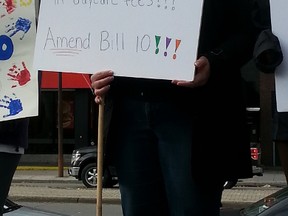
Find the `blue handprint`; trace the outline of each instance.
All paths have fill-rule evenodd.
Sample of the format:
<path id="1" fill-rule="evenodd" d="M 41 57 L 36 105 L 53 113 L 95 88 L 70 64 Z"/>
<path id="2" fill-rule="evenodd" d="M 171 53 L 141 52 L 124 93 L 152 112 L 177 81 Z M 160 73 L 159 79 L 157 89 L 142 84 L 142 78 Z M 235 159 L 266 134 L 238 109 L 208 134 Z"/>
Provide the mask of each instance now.
<path id="1" fill-rule="evenodd" d="M 5 95 L 3 99 L 0 100 L 0 108 L 4 108 L 8 109 L 10 113 L 6 115 L 3 115 L 3 119 L 4 118 L 11 116 L 17 115 L 19 113 L 23 110 L 22 104 L 19 98 L 18 100 L 16 96 L 13 92 L 13 96 L 16 97 L 13 99 L 6 95 Z"/>
<path id="2" fill-rule="evenodd" d="M 10 26 L 11 25 L 5 26 L 8 28 L 6 32 L 8 33 L 8 32 L 12 31 L 12 32 L 9 36 L 11 37 L 17 33 L 17 32 L 22 31 L 23 33 L 22 37 L 19 39 L 21 40 L 23 39 L 25 35 L 29 30 L 31 26 L 31 21 L 27 19 L 19 17 L 17 21 Z"/>

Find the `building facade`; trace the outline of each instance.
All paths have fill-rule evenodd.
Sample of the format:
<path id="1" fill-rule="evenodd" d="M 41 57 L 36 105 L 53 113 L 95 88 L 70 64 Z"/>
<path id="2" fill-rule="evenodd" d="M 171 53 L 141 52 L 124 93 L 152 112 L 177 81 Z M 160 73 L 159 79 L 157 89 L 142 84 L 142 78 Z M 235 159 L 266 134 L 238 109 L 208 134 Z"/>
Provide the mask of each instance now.
<path id="1" fill-rule="evenodd" d="M 79 147 L 86 146 L 93 144 L 97 141 L 97 129 L 98 107 L 94 101 L 94 97 L 90 87 L 90 78 L 88 74 L 65 73 L 49 72 L 43 71 L 41 75 L 41 89 L 39 103 L 39 116 L 31 118 L 29 129 L 29 147 L 25 154 L 57 154 L 59 141 L 58 118 L 59 91 L 61 91 L 62 111 L 62 132 L 63 154 L 71 154 L 74 149 Z M 59 75 L 62 80 L 62 88 L 59 90 Z"/>

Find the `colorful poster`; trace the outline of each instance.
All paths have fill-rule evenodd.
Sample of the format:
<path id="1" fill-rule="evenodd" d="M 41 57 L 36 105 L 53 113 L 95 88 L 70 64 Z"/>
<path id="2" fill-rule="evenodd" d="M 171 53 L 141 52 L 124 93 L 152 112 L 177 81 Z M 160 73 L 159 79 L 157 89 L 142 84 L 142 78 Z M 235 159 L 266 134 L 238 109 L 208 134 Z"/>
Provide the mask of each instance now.
<path id="1" fill-rule="evenodd" d="M 98 70 L 111 69 L 119 76 L 140 77 L 162 79 L 169 79 L 192 80 L 194 76 L 194 63 L 196 59 L 202 11 L 202 0 L 135 0 L 90 1 L 70 0 L 42 0 L 41 2 L 35 52 L 34 67 L 40 70 L 64 72 L 93 73 Z"/>
<path id="2" fill-rule="evenodd" d="M 33 60 L 35 45 L 36 33 L 35 10 L 35 5 L 34 0 L 0 0 L 0 121 L 3 121 L 38 115 L 38 71 L 33 69 Z"/>
<path id="3" fill-rule="evenodd" d="M 271 15 L 272 23 L 272 31 L 279 39 L 284 58 L 281 64 L 276 68 L 275 73 L 275 88 L 276 92 L 277 110 L 280 112 L 288 112 L 288 33 L 285 21 L 287 17 L 288 5 L 288 0 L 270 0 Z"/>

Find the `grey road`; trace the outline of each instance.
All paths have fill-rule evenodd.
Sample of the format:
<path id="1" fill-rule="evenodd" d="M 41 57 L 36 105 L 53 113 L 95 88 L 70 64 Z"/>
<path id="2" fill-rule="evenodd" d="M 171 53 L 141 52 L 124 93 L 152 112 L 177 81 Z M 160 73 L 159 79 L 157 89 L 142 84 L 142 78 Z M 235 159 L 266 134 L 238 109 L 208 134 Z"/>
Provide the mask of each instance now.
<path id="1" fill-rule="evenodd" d="M 40 202 L 16 202 L 19 204 L 44 210 L 52 211 L 64 214 L 71 216 L 96 216 L 96 204 L 90 203 L 66 203 Z M 103 204 L 102 209 L 102 216 L 123 216 L 121 210 L 121 206 L 118 204 Z M 221 211 L 221 216 L 239 216 L 239 209 L 245 206 L 233 205 L 229 204 L 228 206 L 224 206 L 222 210 Z"/>
<path id="2" fill-rule="evenodd" d="M 19 204 L 44 210 L 46 210 L 60 213 L 65 214 L 71 216 L 95 216 L 96 214 L 96 204 L 90 203 L 62 203 L 42 202 L 43 203 L 35 202 L 16 202 Z M 114 205 L 104 204 L 102 207 L 102 216 L 122 216 L 121 209 L 120 205 Z"/>

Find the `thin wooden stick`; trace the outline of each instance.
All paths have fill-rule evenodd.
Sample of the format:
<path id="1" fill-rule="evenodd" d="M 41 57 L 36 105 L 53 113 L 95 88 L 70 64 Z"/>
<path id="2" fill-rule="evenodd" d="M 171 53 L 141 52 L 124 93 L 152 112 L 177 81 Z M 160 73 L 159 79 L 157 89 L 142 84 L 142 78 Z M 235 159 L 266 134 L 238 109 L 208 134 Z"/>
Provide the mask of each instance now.
<path id="1" fill-rule="evenodd" d="M 97 188 L 96 207 L 96 216 L 102 216 L 102 187 L 103 167 L 103 143 L 104 137 L 103 139 L 104 131 L 103 132 L 104 124 L 104 98 L 102 98 L 102 102 L 99 104 L 98 123 L 98 136 L 97 155 Z"/>

